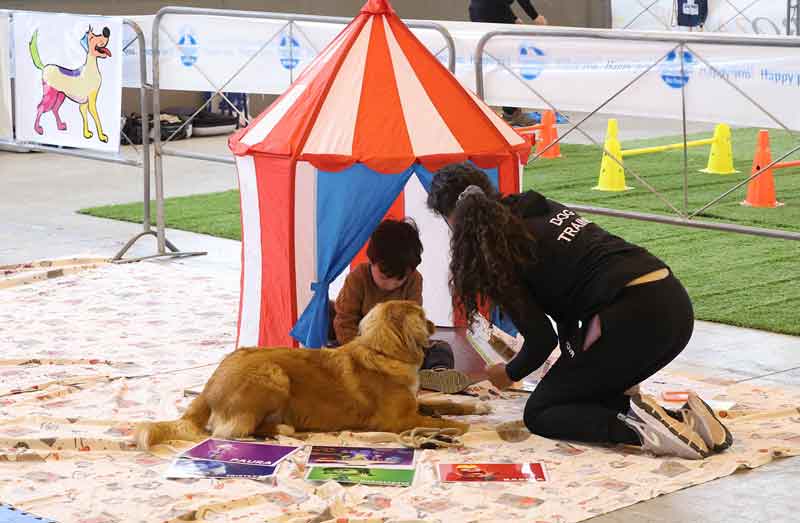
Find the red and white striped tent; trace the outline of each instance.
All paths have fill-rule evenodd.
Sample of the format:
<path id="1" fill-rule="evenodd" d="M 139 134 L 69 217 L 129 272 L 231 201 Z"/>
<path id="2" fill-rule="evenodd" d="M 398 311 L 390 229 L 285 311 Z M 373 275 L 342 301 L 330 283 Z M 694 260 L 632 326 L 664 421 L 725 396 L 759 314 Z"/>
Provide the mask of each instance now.
<path id="1" fill-rule="evenodd" d="M 470 161 L 485 170 L 505 194 L 520 191 L 521 166 L 531 149 L 529 144 L 471 92 L 462 87 L 451 73 L 423 46 L 396 14 L 387 0 L 369 0 L 355 19 L 315 58 L 285 93 L 247 127 L 231 137 L 229 145 L 236 157 L 241 197 L 242 225 L 242 285 L 237 346 L 303 345 L 317 348 L 326 341 L 328 300 L 349 265 L 363 258 L 359 252 L 383 216 L 413 216 L 422 230 L 424 298 L 427 314 L 439 325 L 452 325 L 451 302 L 447 288 L 448 231 L 445 224 L 425 209 L 425 199 L 433 171 L 449 163 Z"/>

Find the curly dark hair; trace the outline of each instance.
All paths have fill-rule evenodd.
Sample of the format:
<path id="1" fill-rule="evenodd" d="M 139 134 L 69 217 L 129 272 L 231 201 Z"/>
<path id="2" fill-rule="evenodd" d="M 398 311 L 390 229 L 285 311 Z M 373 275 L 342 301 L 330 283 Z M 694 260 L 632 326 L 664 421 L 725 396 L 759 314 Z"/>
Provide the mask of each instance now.
<path id="1" fill-rule="evenodd" d="M 521 272 L 536 262 L 536 245 L 533 237 L 519 216 L 512 212 L 501 200 L 501 196 L 494 188 L 485 173 L 471 164 L 453 164 L 440 169 L 433 178 L 427 202 L 431 210 L 449 221 L 452 231 L 451 240 L 450 287 L 454 298 L 463 307 L 466 318 L 471 322 L 485 299 L 507 307 L 515 307 L 526 290 L 521 282 Z M 465 189 L 472 185 L 479 187 L 482 191 L 472 190 L 459 199 Z"/>
<path id="2" fill-rule="evenodd" d="M 403 220 L 397 220 L 387 219 L 380 223 L 371 235 L 366 254 L 372 264 L 377 265 L 381 272 L 387 277 L 400 279 L 405 277 L 420 265 L 423 248 L 416 223 L 410 217 Z"/>

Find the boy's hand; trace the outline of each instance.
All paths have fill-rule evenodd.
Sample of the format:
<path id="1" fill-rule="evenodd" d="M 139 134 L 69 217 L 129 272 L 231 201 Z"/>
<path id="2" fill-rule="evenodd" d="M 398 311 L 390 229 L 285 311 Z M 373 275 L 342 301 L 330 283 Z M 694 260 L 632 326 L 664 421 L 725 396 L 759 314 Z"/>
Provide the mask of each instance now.
<path id="1" fill-rule="evenodd" d="M 502 363 L 498 363 L 486 369 L 487 375 L 490 382 L 496 387 L 501 390 L 509 388 L 513 383 L 513 382 L 508 376 L 506 372 L 506 364 Z"/>

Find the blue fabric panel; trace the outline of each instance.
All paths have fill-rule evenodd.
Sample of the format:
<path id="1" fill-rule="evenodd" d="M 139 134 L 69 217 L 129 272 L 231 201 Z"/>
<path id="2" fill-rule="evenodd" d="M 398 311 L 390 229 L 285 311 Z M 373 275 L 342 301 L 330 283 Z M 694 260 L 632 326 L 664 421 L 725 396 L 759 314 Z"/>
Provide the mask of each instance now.
<path id="1" fill-rule="evenodd" d="M 311 285 L 315 294 L 290 334 L 306 347 L 322 347 L 328 341 L 329 311 L 329 286 L 344 270 L 367 240 L 405 186 L 413 172 L 414 166 L 399 174 L 383 174 L 373 171 L 361 164 L 356 164 L 340 172 L 317 172 L 317 272 L 319 280 Z"/>

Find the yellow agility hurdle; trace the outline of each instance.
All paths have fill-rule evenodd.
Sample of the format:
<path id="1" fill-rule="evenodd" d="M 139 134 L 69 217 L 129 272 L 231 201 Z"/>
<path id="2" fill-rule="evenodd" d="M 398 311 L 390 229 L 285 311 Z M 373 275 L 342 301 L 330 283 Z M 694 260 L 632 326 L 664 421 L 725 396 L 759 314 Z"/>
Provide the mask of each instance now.
<path id="1" fill-rule="evenodd" d="M 722 175 L 727 175 L 737 173 L 733 165 L 731 134 L 730 127 L 724 123 L 716 125 L 713 136 L 707 139 L 702 139 L 663 145 L 623 150 L 618 137 L 618 123 L 616 119 L 609 119 L 608 123 L 603 155 L 598 183 L 593 190 L 618 192 L 632 189 L 626 185 L 623 159 L 627 157 L 658 153 L 688 147 L 711 146 L 707 167 L 699 172 Z"/>

